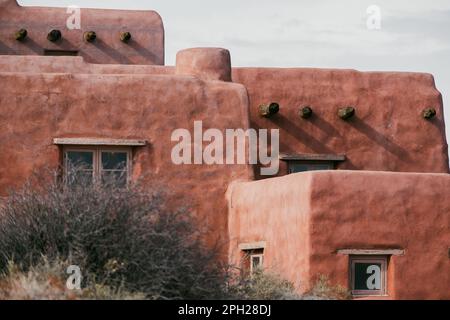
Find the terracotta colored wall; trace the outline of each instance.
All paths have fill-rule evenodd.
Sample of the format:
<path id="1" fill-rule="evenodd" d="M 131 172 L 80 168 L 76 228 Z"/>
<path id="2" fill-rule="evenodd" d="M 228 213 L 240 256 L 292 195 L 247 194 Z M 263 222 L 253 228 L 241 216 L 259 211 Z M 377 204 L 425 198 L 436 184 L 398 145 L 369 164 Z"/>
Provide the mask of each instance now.
<path id="1" fill-rule="evenodd" d="M 193 75 L 205 80 L 212 80 L 231 81 L 231 58 L 230 53 L 228 50 L 220 48 L 189 48 L 181 51 L 177 53 L 176 62 L 176 73 L 178 74 Z"/>
<path id="2" fill-rule="evenodd" d="M 58 50 L 78 50 L 80 55 L 84 57 L 87 62 L 111 64 L 141 64 L 164 65 L 164 29 L 161 17 L 155 11 L 137 11 L 86 9 L 81 9 L 81 30 L 68 30 L 66 22 L 70 15 L 65 8 L 20 7 L 15 0 L 0 0 L 0 55 L 43 55 L 45 49 Z M 60 29 L 64 40 L 54 43 L 47 40 L 47 33 L 53 29 Z M 14 33 L 22 28 L 28 29 L 28 38 L 22 42 L 14 40 Z M 95 31 L 98 36 L 94 43 L 88 43 L 82 38 L 85 31 Z M 128 43 L 121 42 L 119 36 L 122 31 L 130 31 L 133 39 Z"/>
<path id="3" fill-rule="evenodd" d="M 226 50 L 197 48 L 180 52 L 177 67 L 163 67 L 164 57 L 164 32 L 160 17 L 154 12 L 122 12 L 103 10 L 83 10 L 83 27 L 96 30 L 100 40 L 90 45 L 82 40 L 83 31 L 67 31 L 64 26 L 67 15 L 64 9 L 44 8 L 18 8 L 14 1 L 0 1 L 0 55 L 0 69 L 0 195 L 4 195 L 7 188 L 21 185 L 33 171 L 49 166 L 57 167 L 61 151 L 51 143 L 54 137 L 134 138 L 150 140 L 149 146 L 134 149 L 133 175 L 144 179 L 150 185 L 161 184 L 172 193 L 172 204 L 190 204 L 204 226 L 225 243 L 230 236 L 230 255 L 235 262 L 240 257 L 236 246 L 242 242 L 267 241 L 266 262 L 305 291 L 318 273 L 328 274 L 334 283 L 346 284 L 348 262 L 346 257 L 335 255 L 336 249 L 352 247 L 359 248 L 401 247 L 407 250 L 406 256 L 392 258 L 390 289 L 394 298 L 449 298 L 449 203 L 446 199 L 450 182 L 446 175 L 346 171 L 309 173 L 234 185 L 229 191 L 230 202 L 225 197 L 229 184 L 238 180 L 251 180 L 253 176 L 249 166 L 173 165 L 170 158 L 172 129 L 192 128 L 194 120 L 203 120 L 205 128 L 275 128 L 280 129 L 281 153 L 345 153 L 348 159 L 338 169 L 445 173 L 449 171 L 441 94 L 436 90 L 432 75 L 412 73 L 364 73 L 351 70 L 240 68 L 232 69 L 232 83 L 218 80 L 230 81 L 231 64 Z M 258 105 L 273 101 L 281 103 L 281 112 L 269 120 L 258 116 Z M 44 49 L 79 49 L 82 57 L 37 57 Z M 336 116 L 337 109 L 348 105 L 356 106 L 358 116 L 345 123 Z M 61 28 L 65 39 L 60 45 L 50 44 L 45 37 L 50 28 Z M 29 29 L 31 37 L 22 44 L 11 38 L 15 30 L 22 27 Z M 133 33 L 135 41 L 127 45 L 119 41 L 118 33 L 125 27 Z M 300 106 L 311 105 L 316 115 L 307 121 L 297 115 Z M 421 118 L 421 112 L 425 107 L 435 107 L 439 114 L 431 122 Z M 428 280 L 417 284 L 416 278 Z M 280 175 L 287 171 L 283 166 Z M 122 64 L 147 64 L 142 66 Z"/>
<path id="4" fill-rule="evenodd" d="M 308 174 L 304 174 L 300 182 L 296 175 L 291 175 L 281 178 L 275 178 L 258 181 L 239 183 L 234 183 L 228 192 L 229 206 L 229 220 L 228 229 L 230 241 L 229 251 L 230 261 L 233 265 L 241 266 L 242 254 L 239 249 L 239 244 L 265 241 L 267 246 L 264 250 L 264 266 L 275 273 L 293 282 L 300 291 L 306 290 L 309 285 L 308 281 L 310 272 L 309 256 L 310 252 L 309 233 L 310 192 L 310 181 L 312 177 Z"/>
<path id="5" fill-rule="evenodd" d="M 209 228 L 216 238 L 227 241 L 227 205 L 225 194 L 229 183 L 234 180 L 250 178 L 251 171 L 245 166 L 173 165 L 171 159 L 171 149 L 175 144 L 170 141 L 172 129 L 185 128 L 192 130 L 194 120 L 203 120 L 204 130 L 212 127 L 221 129 L 248 127 L 247 109 L 248 103 L 245 89 L 242 85 L 217 81 L 207 82 L 188 76 L 156 75 L 111 75 L 4 73 L 0 72 L 0 146 L 0 194 L 4 196 L 8 188 L 21 185 L 34 170 L 38 171 L 47 166 L 57 167 L 59 159 L 59 148 L 52 144 L 52 138 L 59 137 L 127 138 L 148 139 L 148 147 L 134 149 L 133 175 L 143 179 L 150 185 L 161 185 L 171 193 L 173 204 L 191 205 L 202 223 L 201 227 Z"/>
<path id="6" fill-rule="evenodd" d="M 450 177 L 445 174 L 426 174 L 348 171 L 325 171 L 295 174 L 284 177 L 249 183 L 236 184 L 230 192 L 230 238 L 232 242 L 230 254 L 235 262 L 237 258 L 236 244 L 244 242 L 267 241 L 266 262 L 298 285 L 302 285 L 301 290 L 310 285 L 319 274 L 328 275 L 332 283 L 348 286 L 348 257 L 335 254 L 338 249 L 404 249 L 405 255 L 392 257 L 389 267 L 388 289 L 391 297 L 397 299 L 450 299 L 450 260 L 448 253 L 450 246 L 450 202 L 447 195 L 450 191 Z"/>
<path id="7" fill-rule="evenodd" d="M 253 68 L 233 68 L 233 81 L 244 84 L 249 92 L 251 126 L 257 128 L 280 128 L 280 151 L 286 153 L 298 153 L 347 154 L 347 160 L 338 169 L 413 172 L 429 172 L 448 173 L 448 157 L 441 95 L 435 88 L 433 77 L 428 74 L 384 72 L 361 72 L 350 70 Z M 280 113 L 268 119 L 258 116 L 258 105 L 277 101 L 280 105 Z M 356 107 L 357 117 L 346 122 L 337 117 L 337 109 L 348 105 Z M 297 115 L 301 106 L 312 106 L 315 115 L 306 121 Z M 424 120 L 421 115 L 422 110 L 428 107 L 437 108 L 437 117 L 431 121 Z M 279 174 L 284 174 L 288 171 L 284 165 Z"/>
<path id="8" fill-rule="evenodd" d="M 81 57 L 71 57 L 59 56 L 55 57 L 41 56 L 0 55 L 0 72 L 31 73 L 70 73 L 93 74 L 152 74 L 156 75 L 171 74 L 175 74 L 175 68 L 170 66 L 148 65 L 134 65 L 112 64 L 94 64 L 88 63 Z"/>

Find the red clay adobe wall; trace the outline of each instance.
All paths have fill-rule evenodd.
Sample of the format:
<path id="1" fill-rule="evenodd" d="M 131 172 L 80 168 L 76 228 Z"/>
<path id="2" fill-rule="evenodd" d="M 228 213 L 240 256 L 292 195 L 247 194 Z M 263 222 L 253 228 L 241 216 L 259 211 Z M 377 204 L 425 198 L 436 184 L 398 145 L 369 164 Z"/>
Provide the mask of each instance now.
<path id="1" fill-rule="evenodd" d="M 230 241 L 229 250 L 230 262 L 238 267 L 242 264 L 243 253 L 239 248 L 240 244 L 265 242 L 267 244 L 264 250 L 264 268 L 273 272 L 292 282 L 299 291 L 303 292 L 307 290 L 309 285 L 310 265 L 309 217 L 310 205 L 310 185 L 311 177 L 309 173 L 301 174 L 301 179 L 296 175 L 289 175 L 282 178 L 275 178 L 258 181 L 237 183 L 231 185 L 228 194 L 228 202 L 229 218 L 228 229 Z"/>
<path id="2" fill-rule="evenodd" d="M 370 73 L 345 70 L 295 69 L 239 69 L 233 69 L 233 81 L 244 84 L 250 101 L 250 126 L 254 128 L 280 129 L 280 152 L 285 153 L 317 153 L 346 154 L 347 160 L 339 165 L 338 169 L 414 172 L 427 172 L 448 173 L 447 143 L 446 138 L 441 94 L 436 90 L 432 75 L 413 73 Z M 180 52 L 176 67 L 108 65 L 91 64 L 84 62 L 78 57 L 54 57 L 6 56 L 0 57 L 0 70 L 7 72 L 29 72 L 36 73 L 45 72 L 121 74 L 179 74 L 184 72 L 206 79 L 222 79 L 229 71 L 229 60 L 221 49 L 196 49 Z M 268 119 L 258 115 L 258 105 L 276 100 L 281 106 L 280 113 Z M 346 105 L 355 105 L 357 116 L 346 122 L 337 117 L 337 109 Z M 314 116 L 307 120 L 298 117 L 298 109 L 304 105 L 312 105 Z M 427 107 L 435 107 L 438 113 L 433 120 L 424 120 L 420 112 Z M 280 175 L 286 174 L 286 163 L 281 161 Z M 259 170 L 256 166 L 255 173 L 258 177 Z M 210 65 L 206 61 L 217 61 Z"/>
<path id="3" fill-rule="evenodd" d="M 194 120 L 202 120 L 204 129 L 248 128 L 248 102 L 245 88 L 239 84 L 215 81 L 207 82 L 188 76 L 160 75 L 133 75 L 21 73 L 0 72 L 0 146 L 0 195 L 5 195 L 8 189 L 22 185 L 33 171 L 40 171 L 47 167 L 55 168 L 60 164 L 61 151 L 53 143 L 53 137 L 80 137 L 130 139 L 144 139 L 149 141 L 148 146 L 135 148 L 133 159 L 133 177 L 142 179 L 151 186 L 156 185 L 161 186 L 172 195 L 171 203 L 175 205 L 190 205 L 204 227 L 226 243 L 227 237 L 227 208 L 225 193 L 230 182 L 236 179 L 250 179 L 251 172 L 247 166 L 237 165 L 174 165 L 171 160 L 171 150 L 175 143 L 171 141 L 172 130 L 183 127 L 192 131 Z"/>
<path id="4" fill-rule="evenodd" d="M 15 0 L 0 0 L 0 55 L 44 55 L 44 50 L 74 50 L 88 62 L 107 64 L 135 64 L 164 65 L 164 29 L 161 17 L 154 11 L 109 10 L 91 9 L 81 9 L 81 29 L 68 30 L 67 21 L 71 14 L 67 12 L 67 8 L 30 7 L 20 7 Z M 55 42 L 47 41 L 47 34 L 54 29 L 62 31 L 62 40 Z M 95 31 L 98 39 L 91 43 L 83 39 L 84 32 Z M 28 36 L 22 41 L 17 41 L 14 33 L 23 28 L 28 31 Z M 130 31 L 132 38 L 127 44 L 120 40 L 120 33 Z"/>
<path id="5" fill-rule="evenodd" d="M 447 147 L 441 94 L 436 90 L 432 75 L 416 73 L 360 72 L 350 70 L 235 68 L 233 72 L 233 81 L 245 84 L 250 102 L 250 127 L 257 128 L 280 129 L 280 153 L 317 153 L 346 154 L 347 160 L 339 165 L 338 169 L 412 172 L 427 172 L 448 173 Z M 82 61 L 80 57 L 55 57 L 3 56 L 0 60 L 0 70 L 7 72 L 32 72 L 103 73 L 132 74 L 174 74 L 187 73 L 197 77 L 228 80 L 226 74 L 230 72 L 227 51 L 222 49 L 196 48 L 178 53 L 177 67 L 112 65 L 90 64 Z M 276 100 L 281 106 L 280 113 L 268 119 L 258 115 L 258 105 Z M 355 105 L 356 117 L 345 122 L 337 117 L 337 110 L 344 105 Z M 306 105 L 312 106 L 314 113 L 313 118 L 305 120 L 298 116 L 299 107 Z M 427 107 L 435 107 L 438 115 L 432 120 L 424 120 L 420 112 Z M 287 173 L 286 163 L 281 161 L 279 175 Z M 255 167 L 255 174 L 258 178 L 259 168 Z"/>
<path id="6" fill-rule="evenodd" d="M 50 56 L 33 56 L 11 55 L 0 56 L 0 72 L 25 73 L 64 73 L 87 74 L 152 74 L 156 75 L 169 74 L 175 74 L 175 67 L 170 66 L 150 65 L 134 65 L 112 64 L 92 64 L 85 61 L 82 57 Z"/>
<path id="7" fill-rule="evenodd" d="M 241 256 L 237 244 L 266 241 L 265 266 L 278 272 L 296 284 L 300 291 L 308 290 L 320 274 L 327 275 L 333 284 L 338 284 L 348 287 L 349 256 L 337 254 L 338 249 L 401 249 L 406 251 L 403 256 L 391 256 L 388 269 L 388 292 L 390 297 L 396 299 L 450 299 L 450 275 L 450 202 L 447 195 L 450 191 L 450 177 L 446 174 L 434 174 L 346 171 L 324 171 L 294 174 L 284 177 L 252 182 L 235 184 L 229 194 L 230 220 L 229 224 L 231 261 L 238 262 Z"/>
<path id="8" fill-rule="evenodd" d="M 245 85 L 248 91 L 250 102 L 250 125 L 255 128 L 280 128 L 280 153 L 346 154 L 347 160 L 339 165 L 338 169 L 412 172 L 428 172 L 449 173 L 442 98 L 435 86 L 433 76 L 428 74 L 389 72 L 360 72 L 353 70 L 317 69 L 294 68 L 290 69 L 270 68 L 233 68 L 233 81 Z M 276 102 L 280 103 L 280 113 L 270 118 L 262 118 L 258 112 L 258 105 Z M 337 116 L 338 109 L 346 106 L 355 106 L 357 116 L 345 122 Z M 429 122 L 421 116 L 422 110 L 433 106 L 437 111 L 437 117 Z M 309 119 L 303 119 L 297 114 L 302 106 L 311 106 L 315 115 Z M 287 173 L 285 163 L 281 162 L 280 176 Z"/>

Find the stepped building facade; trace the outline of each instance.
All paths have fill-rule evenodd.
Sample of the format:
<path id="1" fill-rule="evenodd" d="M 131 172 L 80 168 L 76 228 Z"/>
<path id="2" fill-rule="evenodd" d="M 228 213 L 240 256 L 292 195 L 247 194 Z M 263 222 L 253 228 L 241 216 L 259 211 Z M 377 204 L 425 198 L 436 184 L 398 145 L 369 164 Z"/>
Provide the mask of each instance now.
<path id="1" fill-rule="evenodd" d="M 123 183 L 137 179 L 150 186 L 157 184 L 167 189 L 173 206 L 189 204 L 198 219 L 208 231 L 208 242 L 226 244 L 224 255 L 229 262 L 249 273 L 260 267 L 275 272 L 292 282 L 299 292 L 307 292 L 321 275 L 327 276 L 330 283 L 348 288 L 356 298 L 364 297 L 390 299 L 450 299 L 450 176 L 442 97 L 431 74 L 300 68 L 234 68 L 228 50 L 217 48 L 196 48 L 179 51 L 175 66 L 164 66 L 164 29 L 161 17 L 155 12 L 82 9 L 80 28 L 69 28 L 67 22 L 70 15 L 65 8 L 20 7 L 14 0 L 0 0 L 0 196 L 6 196 L 9 189 L 20 187 L 33 173 L 50 168 L 66 167 L 70 161 L 81 161 L 86 165 L 83 174 L 99 182 L 104 174 L 116 174 L 124 179 Z M 240 148 L 238 138 L 243 131 L 248 148 Z M 213 160 L 204 158 L 209 146 L 214 145 Z M 183 139 L 191 141 L 187 148 L 178 148 Z M 174 158 L 179 150 L 183 161 Z M 194 132 L 201 126 L 201 138 Z M 260 161 L 263 153 L 270 161 Z M 252 149 L 252 141 L 260 142 Z"/>

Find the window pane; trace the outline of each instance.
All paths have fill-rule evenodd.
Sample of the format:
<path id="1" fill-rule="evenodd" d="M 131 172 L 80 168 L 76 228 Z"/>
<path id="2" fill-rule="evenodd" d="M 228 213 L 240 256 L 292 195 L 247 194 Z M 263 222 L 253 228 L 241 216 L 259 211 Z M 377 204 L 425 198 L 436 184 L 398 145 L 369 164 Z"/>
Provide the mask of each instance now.
<path id="1" fill-rule="evenodd" d="M 102 182 L 103 184 L 107 184 L 114 185 L 120 187 L 125 187 L 127 183 L 127 172 L 125 171 L 103 171 L 102 174 Z"/>
<path id="2" fill-rule="evenodd" d="M 71 171 L 67 176 L 68 180 L 68 185 L 74 186 L 75 185 L 84 186 L 91 185 L 93 181 L 93 171 L 91 170 L 79 170 L 75 171 Z"/>
<path id="3" fill-rule="evenodd" d="M 125 152 L 102 152 L 102 168 L 105 169 L 109 170 L 116 169 L 125 169 L 127 166 L 127 153 Z"/>
<path id="4" fill-rule="evenodd" d="M 364 263 L 356 262 L 354 266 L 355 273 L 354 276 L 354 290 L 364 290 L 371 291 L 382 290 L 382 263 Z"/>
<path id="5" fill-rule="evenodd" d="M 260 268 L 261 264 L 262 264 L 261 261 L 261 257 L 259 256 L 253 256 L 252 259 L 252 269 L 255 271 Z"/>
<path id="6" fill-rule="evenodd" d="M 323 170 L 332 170 L 333 168 L 332 164 L 328 163 L 319 163 L 315 164 L 301 163 L 292 162 L 290 163 L 289 164 L 289 173 L 294 173 L 310 171 Z"/>
<path id="7" fill-rule="evenodd" d="M 67 153 L 67 159 L 71 167 L 75 167 L 81 169 L 93 169 L 93 152 L 85 151 L 70 151 L 68 152 Z"/>

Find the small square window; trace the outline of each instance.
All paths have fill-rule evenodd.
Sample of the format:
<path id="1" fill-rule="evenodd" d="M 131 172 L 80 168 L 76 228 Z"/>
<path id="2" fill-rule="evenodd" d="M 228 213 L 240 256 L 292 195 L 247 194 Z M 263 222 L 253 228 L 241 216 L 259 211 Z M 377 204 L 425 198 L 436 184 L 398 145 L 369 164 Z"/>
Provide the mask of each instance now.
<path id="1" fill-rule="evenodd" d="M 385 256 L 350 256 L 350 281 L 352 293 L 355 296 L 382 296 L 387 294 L 387 270 L 388 258 Z"/>

